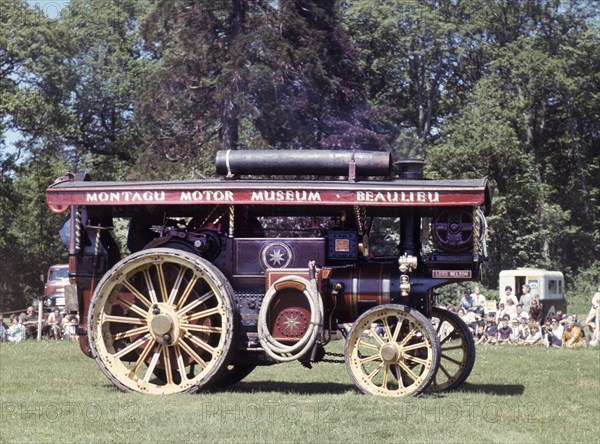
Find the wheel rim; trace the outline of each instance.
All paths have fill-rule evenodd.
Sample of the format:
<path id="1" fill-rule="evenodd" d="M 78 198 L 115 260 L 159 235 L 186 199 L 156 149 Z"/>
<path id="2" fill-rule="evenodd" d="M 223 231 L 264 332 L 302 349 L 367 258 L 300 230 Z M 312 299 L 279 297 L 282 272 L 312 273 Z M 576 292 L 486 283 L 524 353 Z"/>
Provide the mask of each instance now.
<path id="1" fill-rule="evenodd" d="M 222 273 L 207 261 L 185 252 L 172 249 L 158 248 L 138 252 L 115 265 L 101 280 L 96 290 L 90 307 L 89 334 L 92 351 L 101 369 L 116 386 L 124 390 L 156 394 L 189 393 L 209 385 L 229 362 L 235 329 L 233 290 Z"/>
<path id="2" fill-rule="evenodd" d="M 475 346 L 473 337 L 467 325 L 456 314 L 440 308 L 435 307 L 432 312 L 432 322 L 440 342 L 440 365 L 435 377 L 429 388 L 436 391 L 451 390 L 457 388 L 467 379 L 471 372 L 475 361 Z"/>
<path id="3" fill-rule="evenodd" d="M 368 394 L 393 397 L 418 395 L 429 385 L 439 365 L 439 343 L 433 327 L 427 318 L 414 309 L 400 305 L 389 304 L 376 307 L 366 312 L 357 319 L 348 335 L 345 354 L 346 366 L 353 381 L 359 389 Z"/>

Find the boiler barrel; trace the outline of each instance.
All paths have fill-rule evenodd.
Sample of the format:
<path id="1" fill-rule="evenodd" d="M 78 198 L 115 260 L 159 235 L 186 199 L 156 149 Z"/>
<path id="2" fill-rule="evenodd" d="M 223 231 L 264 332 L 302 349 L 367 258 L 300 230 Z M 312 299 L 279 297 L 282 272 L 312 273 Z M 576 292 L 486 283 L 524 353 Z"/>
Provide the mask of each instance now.
<path id="1" fill-rule="evenodd" d="M 217 152 L 216 166 L 218 175 L 322 175 L 345 176 L 349 175 L 349 164 L 354 160 L 356 176 L 389 176 L 391 167 L 391 153 L 385 152 L 334 150 L 225 150 Z"/>

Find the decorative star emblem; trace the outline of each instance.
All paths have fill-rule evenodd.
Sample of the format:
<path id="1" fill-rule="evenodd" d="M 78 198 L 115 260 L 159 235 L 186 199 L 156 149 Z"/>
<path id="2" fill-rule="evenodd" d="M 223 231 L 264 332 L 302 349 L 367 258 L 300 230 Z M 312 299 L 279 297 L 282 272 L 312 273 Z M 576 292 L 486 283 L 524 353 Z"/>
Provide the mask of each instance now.
<path id="1" fill-rule="evenodd" d="M 293 333 L 294 332 L 298 330 L 299 325 L 298 316 L 288 316 L 290 317 L 286 317 L 286 319 L 284 323 L 285 325 L 285 330 L 287 330 Z"/>
<path id="2" fill-rule="evenodd" d="M 280 249 L 274 249 L 272 253 L 270 253 L 270 262 L 271 262 L 275 265 L 279 266 L 284 260 L 285 253 Z"/>

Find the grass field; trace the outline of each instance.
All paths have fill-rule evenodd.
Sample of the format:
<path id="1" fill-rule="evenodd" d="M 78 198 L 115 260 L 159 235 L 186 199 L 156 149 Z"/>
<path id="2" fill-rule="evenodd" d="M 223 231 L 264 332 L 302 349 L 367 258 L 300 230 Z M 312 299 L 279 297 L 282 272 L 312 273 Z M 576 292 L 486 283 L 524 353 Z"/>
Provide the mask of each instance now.
<path id="1" fill-rule="evenodd" d="M 24 343 L 0 345 L 0 443 L 143 442 L 383 442 L 491 442 L 530 443 L 598 442 L 600 438 L 600 352 L 599 348 L 574 350 L 488 346 L 478 347 L 474 372 L 461 390 L 443 394 L 425 394 L 417 398 L 388 399 L 359 394 L 350 381 L 343 364 L 319 363 L 311 371 L 296 363 L 259 368 L 246 379 L 225 392 L 162 397 L 122 393 L 113 388 L 93 361 L 83 356 L 74 342 L 29 341 Z M 328 350 L 342 352 L 342 342 L 331 343 Z"/>

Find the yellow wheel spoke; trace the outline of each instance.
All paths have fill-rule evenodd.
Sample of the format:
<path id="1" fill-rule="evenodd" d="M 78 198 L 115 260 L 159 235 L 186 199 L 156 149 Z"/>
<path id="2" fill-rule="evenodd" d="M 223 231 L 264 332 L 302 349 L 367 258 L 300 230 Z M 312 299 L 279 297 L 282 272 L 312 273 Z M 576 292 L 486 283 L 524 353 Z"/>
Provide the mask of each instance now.
<path id="1" fill-rule="evenodd" d="M 382 361 L 371 373 L 366 376 L 371 380 L 380 372 L 383 367 L 384 367 L 385 363 Z"/>
<path id="2" fill-rule="evenodd" d="M 175 345 L 174 348 L 175 353 L 177 362 L 177 364 L 181 377 L 182 381 L 188 379 L 185 370 L 185 366 L 182 354 L 179 345 Z"/>
<path id="3" fill-rule="evenodd" d="M 143 270 L 143 274 L 148 291 L 148 293 L 150 297 L 151 305 L 158 303 L 156 292 L 149 272 L 148 269 L 144 269 L 146 270 Z"/>
<path id="4" fill-rule="evenodd" d="M 184 305 L 195 286 L 199 278 L 199 277 L 194 275 L 190 280 L 179 301 L 176 308 L 178 310 Z"/>
<path id="5" fill-rule="evenodd" d="M 419 349 L 425 347 L 428 345 L 425 341 L 409 345 L 402 347 L 402 351 L 405 352 L 414 350 Z"/>
<path id="6" fill-rule="evenodd" d="M 143 319 L 124 316 L 118 316 L 105 314 L 101 319 L 101 323 L 110 322 L 138 325 L 144 325 L 147 323 Z"/>
<path id="7" fill-rule="evenodd" d="M 136 328 L 132 329 L 125 332 L 121 332 L 114 334 L 113 339 L 114 340 L 118 340 L 127 338 L 141 334 L 147 333 L 149 330 L 147 326 L 143 326 Z"/>
<path id="8" fill-rule="evenodd" d="M 166 379 L 166 383 L 169 385 L 174 384 L 173 377 L 171 362 L 170 357 L 169 348 L 168 346 L 163 344 L 162 347 L 162 351 L 164 358 L 164 362 Z"/>
<path id="9" fill-rule="evenodd" d="M 171 306 L 173 305 L 175 300 L 184 277 L 186 269 L 184 267 L 180 266 L 178 274 L 176 279 L 171 290 L 167 304 Z"/>
<path id="10" fill-rule="evenodd" d="M 364 342 L 363 338 L 360 338 L 358 342 L 357 347 L 361 348 L 365 348 L 370 350 L 379 351 L 380 347 L 377 346 L 377 345 L 365 342 Z"/>
<path id="11" fill-rule="evenodd" d="M 180 328 L 190 331 L 206 333 L 221 333 L 222 331 L 222 327 L 217 327 L 200 325 L 185 323 L 183 323 L 179 325 L 182 327 Z"/>
<path id="12" fill-rule="evenodd" d="M 145 375 L 143 379 L 144 383 L 148 383 L 151 377 L 160 357 L 161 351 L 160 353 L 161 347 L 160 345 L 156 347 Z"/>
<path id="13" fill-rule="evenodd" d="M 129 282 L 126 279 L 123 283 L 123 284 L 126 288 L 130 292 L 141 302 L 149 308 L 152 306 L 152 303 L 137 289 Z"/>
<path id="14" fill-rule="evenodd" d="M 154 339 L 150 339 L 139 356 L 135 364 L 131 370 L 130 369 L 129 377 L 132 378 L 135 376 L 139 369 L 142 363 L 144 362 L 150 351 L 150 350 L 155 343 Z"/>
<path id="15" fill-rule="evenodd" d="M 413 381 L 417 381 L 419 377 L 407 366 L 402 362 L 398 362 L 398 364 L 406 373 Z"/>
<path id="16" fill-rule="evenodd" d="M 369 329 L 371 336 L 371 337 L 375 338 L 381 345 L 384 345 L 386 343 L 379 335 L 376 331 L 374 327 L 372 327 Z"/>
<path id="17" fill-rule="evenodd" d="M 168 294 L 166 284 L 163 267 L 163 263 L 159 263 L 155 265 L 156 270 L 157 270 L 156 274 L 158 279 L 160 292 L 162 297 L 162 302 L 167 302 L 168 298 Z"/>
<path id="18" fill-rule="evenodd" d="M 189 354 L 191 358 L 199 364 L 202 368 L 206 368 L 208 364 L 184 341 L 182 339 L 179 343 L 179 344 L 184 351 Z"/>
<path id="19" fill-rule="evenodd" d="M 363 358 L 359 359 L 360 363 L 363 364 L 377 360 L 378 360 L 382 359 L 376 354 Z"/>
<path id="20" fill-rule="evenodd" d="M 402 346 L 404 346 L 416 333 L 416 329 L 412 329 L 407 335 L 406 338 L 405 336 L 400 344 Z"/>
<path id="21" fill-rule="evenodd" d="M 187 318 L 188 322 L 189 322 L 203 318 L 204 318 L 220 313 L 220 307 L 214 307 L 191 315 Z"/>
<path id="22" fill-rule="evenodd" d="M 380 386 L 384 389 L 386 389 L 388 384 L 388 377 L 390 369 L 390 368 L 389 364 L 385 364 L 385 369 L 384 367 L 382 386 Z"/>
<path id="23" fill-rule="evenodd" d="M 119 359 L 123 356 L 141 346 L 146 342 L 150 340 L 151 338 L 149 334 L 148 334 L 143 337 L 137 340 L 118 352 L 114 354 L 114 357 Z"/>
<path id="24" fill-rule="evenodd" d="M 214 355 L 215 351 L 215 349 L 211 346 L 205 342 L 189 333 L 188 332 L 185 336 L 189 341 L 203 349 L 208 352 L 212 355 Z"/>
<path id="25" fill-rule="evenodd" d="M 187 305 L 177 311 L 177 315 L 181 316 L 189 311 L 193 310 L 193 309 L 202 304 L 212 297 L 214 297 L 215 293 L 211 290 L 210 290 L 199 298 Z"/>
<path id="26" fill-rule="evenodd" d="M 422 365 L 427 366 L 427 362 L 429 362 L 425 359 L 424 359 L 409 355 L 405 355 L 405 359 L 410 361 L 415 362 Z"/>
<path id="27" fill-rule="evenodd" d="M 401 330 L 401 326 L 403 322 L 399 318 L 398 321 L 395 326 L 393 334 L 390 342 L 397 342 L 399 334 Z"/>
<path id="28" fill-rule="evenodd" d="M 120 296 L 116 299 L 124 305 L 131 311 L 139 315 L 143 318 L 147 318 L 147 312 L 129 301 L 128 301 Z"/>
<path id="29" fill-rule="evenodd" d="M 384 328 L 388 341 L 390 341 L 393 335 L 392 334 L 387 318 L 384 318 L 383 320 L 383 324 Z"/>

